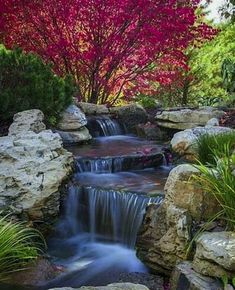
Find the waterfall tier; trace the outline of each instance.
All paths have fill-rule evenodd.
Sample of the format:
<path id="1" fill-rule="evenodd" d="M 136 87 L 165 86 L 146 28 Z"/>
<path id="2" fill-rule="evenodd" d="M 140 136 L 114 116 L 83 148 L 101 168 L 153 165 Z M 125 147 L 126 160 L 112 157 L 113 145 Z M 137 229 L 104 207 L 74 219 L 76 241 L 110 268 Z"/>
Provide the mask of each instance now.
<path id="1" fill-rule="evenodd" d="M 114 119 L 108 116 L 97 116 L 93 117 L 90 117 L 88 120 L 88 124 L 87 126 L 92 137 L 106 136 L 110 136 L 121 135 L 125 134 L 125 129 L 123 125 L 121 125 L 117 119 Z"/>

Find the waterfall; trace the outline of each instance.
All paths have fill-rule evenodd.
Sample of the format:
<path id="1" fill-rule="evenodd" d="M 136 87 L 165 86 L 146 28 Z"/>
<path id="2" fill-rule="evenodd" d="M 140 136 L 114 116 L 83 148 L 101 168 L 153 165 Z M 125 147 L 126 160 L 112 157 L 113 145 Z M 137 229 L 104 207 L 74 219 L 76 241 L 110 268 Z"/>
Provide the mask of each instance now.
<path id="1" fill-rule="evenodd" d="M 88 127 L 92 137 L 105 136 L 110 136 L 121 135 L 125 134 L 125 132 L 124 128 L 116 119 L 112 119 L 108 116 L 96 116 L 98 117 L 93 117 L 89 119 L 88 120 Z"/>
<path id="2" fill-rule="evenodd" d="M 129 170 L 140 170 L 140 169 L 157 167 L 162 165 L 164 156 L 162 153 L 156 152 L 157 153 L 145 155 L 143 154 L 138 154 L 130 156 L 117 156 L 98 158 L 80 157 L 76 158 L 75 166 L 78 173 L 84 172 L 105 173 L 112 173 Z"/>
<path id="3" fill-rule="evenodd" d="M 90 242 L 96 242 L 100 240 L 105 240 L 114 243 L 118 243 L 126 246 L 130 248 L 134 248 L 135 243 L 138 230 L 141 224 L 147 205 L 151 203 L 160 204 L 162 201 L 162 197 L 155 197 L 151 198 L 140 194 L 136 194 L 114 190 L 110 190 L 88 187 L 84 187 L 72 185 L 69 189 L 69 194 L 66 205 L 65 216 L 63 222 L 63 232 L 70 236 L 81 235 L 85 234 L 89 236 Z"/>

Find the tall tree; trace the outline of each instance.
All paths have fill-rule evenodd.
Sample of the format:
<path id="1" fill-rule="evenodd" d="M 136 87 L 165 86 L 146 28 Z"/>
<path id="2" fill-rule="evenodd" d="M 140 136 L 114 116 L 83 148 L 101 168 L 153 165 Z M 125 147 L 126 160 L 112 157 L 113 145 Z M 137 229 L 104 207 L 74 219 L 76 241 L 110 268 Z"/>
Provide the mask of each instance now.
<path id="1" fill-rule="evenodd" d="M 184 64 L 183 51 L 192 40 L 208 28 L 205 24 L 194 26 L 196 18 L 195 13 L 199 0 L 116 0 L 0 0 L 1 13 L 0 20 L 2 35 L 7 47 L 19 46 L 28 52 L 34 52 L 38 54 L 47 62 L 52 62 L 56 72 L 62 75 L 66 73 L 72 74 L 78 86 L 78 96 L 81 100 L 96 103 L 114 103 L 127 92 L 131 93 L 131 87 L 147 87 L 150 81 L 159 78 L 164 81 L 169 76 L 159 76 L 157 67 L 151 67 L 152 62 L 158 63 L 162 57 L 166 55 L 180 63 Z"/>

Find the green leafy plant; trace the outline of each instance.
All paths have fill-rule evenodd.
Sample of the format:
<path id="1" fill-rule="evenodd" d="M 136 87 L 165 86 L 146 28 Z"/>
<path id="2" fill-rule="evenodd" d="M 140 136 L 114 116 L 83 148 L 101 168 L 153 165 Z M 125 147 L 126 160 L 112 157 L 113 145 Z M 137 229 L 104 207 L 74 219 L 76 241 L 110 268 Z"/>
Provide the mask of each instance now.
<path id="1" fill-rule="evenodd" d="M 31 228 L 26 227 L 23 223 L 15 223 L 8 221 L 6 217 L 0 219 L 0 281 L 6 280 L 11 273 L 25 269 L 30 261 L 35 260 L 42 251 L 45 246 L 44 240 L 40 233 L 36 230 Z"/>
<path id="2" fill-rule="evenodd" d="M 228 228 L 232 230 L 235 230 L 235 176 L 233 171 L 235 167 L 235 154 L 230 155 L 228 148 L 224 153 L 224 155 L 222 158 L 215 153 L 214 158 L 217 164 L 212 167 L 209 167 L 199 162 L 199 165 L 196 166 L 202 174 L 194 177 L 200 184 L 204 188 L 207 193 L 212 195 L 218 202 L 221 207 L 220 217 L 226 220 Z"/>
<path id="3" fill-rule="evenodd" d="M 48 122 L 58 120 L 60 112 L 72 102 L 72 98 L 74 91 L 74 86 L 71 77 L 60 78 L 52 72 L 51 67 L 43 63 L 43 61 L 37 56 L 30 53 L 28 55 L 19 49 L 11 50 L 7 50 L 2 46 L 0 46 L 0 119 L 4 120 L 10 118 L 17 112 L 29 109 L 39 109 L 43 111 Z"/>
<path id="4" fill-rule="evenodd" d="M 227 133 L 216 134 L 210 135 L 212 134 L 205 134 L 200 136 L 197 141 L 197 145 L 198 159 L 201 164 L 208 165 L 216 165 L 217 159 L 226 156 L 226 154 L 231 156 L 233 151 L 235 148 L 235 133 L 233 132 L 225 132 Z"/>

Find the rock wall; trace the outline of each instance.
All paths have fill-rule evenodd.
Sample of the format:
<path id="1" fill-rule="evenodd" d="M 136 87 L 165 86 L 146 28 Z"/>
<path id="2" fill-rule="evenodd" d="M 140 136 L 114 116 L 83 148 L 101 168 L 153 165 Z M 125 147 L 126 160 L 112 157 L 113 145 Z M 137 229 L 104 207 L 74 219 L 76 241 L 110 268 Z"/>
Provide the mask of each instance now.
<path id="1" fill-rule="evenodd" d="M 62 141 L 59 135 L 49 130 L 44 130 L 45 126 L 43 123 L 43 115 L 41 111 L 37 110 L 30 110 L 19 113 L 15 115 L 13 124 L 9 127 L 9 135 L 0 138 L 0 211 L 4 214 L 10 213 L 18 218 L 38 223 L 45 222 L 50 223 L 52 217 L 55 217 L 59 211 L 60 187 L 63 182 L 72 173 L 73 159 L 72 154 L 67 151 L 63 148 Z"/>

